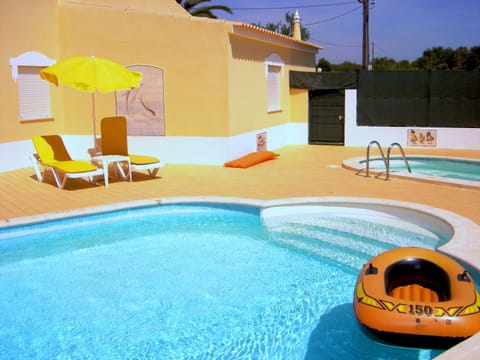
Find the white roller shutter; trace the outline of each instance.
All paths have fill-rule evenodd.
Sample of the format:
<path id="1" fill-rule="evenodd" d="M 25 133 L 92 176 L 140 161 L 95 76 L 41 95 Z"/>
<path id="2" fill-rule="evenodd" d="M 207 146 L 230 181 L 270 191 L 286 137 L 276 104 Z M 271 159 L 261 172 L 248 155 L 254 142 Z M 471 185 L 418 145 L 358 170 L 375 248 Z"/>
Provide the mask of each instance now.
<path id="1" fill-rule="evenodd" d="M 281 95 L 280 91 L 281 85 L 281 70 L 282 70 L 280 66 L 268 65 L 267 78 L 267 87 L 268 95 L 267 93 L 268 107 L 268 111 L 277 111 L 281 110 Z"/>
<path id="2" fill-rule="evenodd" d="M 41 79 L 39 72 L 44 67 L 30 66 L 18 66 L 18 76 L 17 80 L 19 92 L 20 116 L 21 120 L 28 120 L 50 118 L 51 114 L 49 87 L 48 81 Z"/>

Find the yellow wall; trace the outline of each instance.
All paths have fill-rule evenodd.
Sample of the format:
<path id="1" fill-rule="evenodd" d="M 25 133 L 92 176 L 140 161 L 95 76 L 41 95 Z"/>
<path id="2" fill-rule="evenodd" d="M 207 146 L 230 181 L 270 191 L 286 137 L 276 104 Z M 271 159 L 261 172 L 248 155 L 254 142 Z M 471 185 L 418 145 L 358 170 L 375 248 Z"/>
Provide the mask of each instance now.
<path id="1" fill-rule="evenodd" d="M 121 9 L 97 9 L 92 15 L 90 10 L 74 5 L 65 5 L 60 8 L 61 27 L 62 57 L 78 54 L 93 55 L 109 58 L 124 65 L 144 64 L 157 66 L 165 70 L 165 101 L 166 135 L 171 136 L 224 136 L 228 133 L 225 121 L 227 115 L 226 64 L 224 30 L 225 26 L 223 22 L 177 16 L 162 16 L 140 12 L 126 12 Z M 88 132 L 89 128 L 82 119 L 89 116 L 88 102 L 80 101 L 74 90 L 65 100 L 66 112 L 73 116 L 66 129 L 70 133 Z M 115 104 L 113 94 L 100 94 L 97 98 L 97 119 L 115 112 Z"/>
<path id="2" fill-rule="evenodd" d="M 308 121 L 309 111 L 309 104 L 308 89 L 296 89 L 292 88 L 290 91 L 290 122 L 303 122 Z"/>
<path id="3" fill-rule="evenodd" d="M 308 97 L 296 97 L 292 100 L 289 85 L 289 70 L 312 71 L 312 65 L 315 66 L 315 53 L 294 52 L 290 49 L 278 45 L 257 41 L 240 36 L 230 35 L 230 43 L 231 59 L 229 73 L 230 77 L 229 88 L 230 109 L 229 113 L 230 125 L 230 135 L 234 135 L 287 123 L 293 120 L 306 122 L 308 118 L 308 108 L 306 114 L 304 107 L 297 103 L 300 101 L 308 101 Z M 265 74 L 265 61 L 271 54 L 277 54 L 285 64 L 281 88 L 281 105 L 282 111 L 267 112 L 267 80 Z M 291 108 L 291 101 L 294 101 L 295 108 Z"/>
<path id="4" fill-rule="evenodd" d="M 57 54 L 56 0 L 0 0 L 0 41 L 1 45 L 0 72 L 1 95 L 0 100 L 0 142 L 7 142 L 31 138 L 32 136 L 45 133 L 61 133 L 63 129 L 63 122 L 50 120 L 31 122 L 20 122 L 18 91 L 17 85 L 12 78 L 10 63 L 10 58 L 14 58 L 28 51 L 38 51 L 53 59 Z M 59 111 L 61 105 L 58 101 L 52 100 L 52 108 Z"/>
<path id="5" fill-rule="evenodd" d="M 40 0 L 1 0 L 0 5 L 0 18 L 2 49 L 0 75 L 3 95 L 0 99 L 0 142 L 28 139 L 37 134 L 92 134 L 92 95 L 68 87 L 51 85 L 52 114 L 54 119 L 21 123 L 19 119 L 18 90 L 11 76 L 9 59 L 28 51 L 36 51 L 57 60 L 76 55 L 105 57 L 125 65 L 152 65 L 164 69 L 166 136 L 203 136 L 224 137 L 294 121 L 306 121 L 302 102 L 305 98 L 289 91 L 288 76 L 289 69 L 309 71 L 315 67 L 315 54 L 296 51 L 264 42 L 258 42 L 232 35 L 232 22 L 192 17 L 172 0 Z M 266 110 L 267 93 L 264 60 L 274 52 L 286 62 L 282 90 L 282 111 L 268 114 Z M 97 134 L 99 130 L 99 118 L 115 115 L 115 95 L 96 93 Z"/>

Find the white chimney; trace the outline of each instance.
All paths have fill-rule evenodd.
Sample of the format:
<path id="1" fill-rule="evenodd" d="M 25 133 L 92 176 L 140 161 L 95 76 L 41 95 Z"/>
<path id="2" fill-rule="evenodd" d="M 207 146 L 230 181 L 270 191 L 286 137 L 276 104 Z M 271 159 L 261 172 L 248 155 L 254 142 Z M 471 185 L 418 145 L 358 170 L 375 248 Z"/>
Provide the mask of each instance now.
<path id="1" fill-rule="evenodd" d="M 293 22 L 293 38 L 297 40 L 302 40 L 301 35 L 300 17 L 298 11 L 299 10 L 296 10 L 294 15 Z"/>

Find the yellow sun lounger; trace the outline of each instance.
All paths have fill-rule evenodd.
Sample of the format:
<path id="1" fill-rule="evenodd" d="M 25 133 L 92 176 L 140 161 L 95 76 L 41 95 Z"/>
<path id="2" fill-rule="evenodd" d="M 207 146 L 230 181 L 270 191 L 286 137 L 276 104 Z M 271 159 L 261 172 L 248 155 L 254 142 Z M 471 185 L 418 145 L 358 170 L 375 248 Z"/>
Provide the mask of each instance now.
<path id="1" fill-rule="evenodd" d="M 48 135 L 44 136 L 36 136 L 32 139 L 36 152 L 31 158 L 34 169 L 38 180 L 43 182 L 45 173 L 48 170 L 52 171 L 56 184 L 60 188 L 64 188 L 67 178 L 85 178 L 92 183 L 95 184 L 95 176 L 103 174 L 103 170 L 98 168 L 94 165 L 86 161 L 80 160 L 72 160 L 67 150 L 61 137 L 57 135 Z M 61 179 L 60 174 L 63 174 L 63 179 Z M 43 166 L 43 172 L 39 169 Z"/>
<path id="2" fill-rule="evenodd" d="M 146 170 L 150 176 L 155 177 L 159 170 L 164 164 L 157 158 L 144 155 L 137 155 L 129 154 L 128 150 L 127 135 L 127 127 L 126 118 L 122 116 L 115 117 L 106 117 L 101 120 L 101 149 L 102 155 L 112 155 L 129 156 L 131 168 L 133 170 L 141 171 Z M 119 170 L 122 171 L 121 167 Z"/>

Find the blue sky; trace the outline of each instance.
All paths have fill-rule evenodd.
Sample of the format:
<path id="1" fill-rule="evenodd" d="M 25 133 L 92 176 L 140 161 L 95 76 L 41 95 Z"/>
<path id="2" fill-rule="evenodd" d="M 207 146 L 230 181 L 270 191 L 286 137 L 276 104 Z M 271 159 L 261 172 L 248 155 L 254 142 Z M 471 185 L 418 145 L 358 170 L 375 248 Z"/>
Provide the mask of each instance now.
<path id="1" fill-rule="evenodd" d="M 374 57 L 388 57 L 397 60 L 405 59 L 412 61 L 422 56 L 424 50 L 437 46 L 448 47 L 455 49 L 460 46 L 480 46 L 480 0 L 375 0 L 375 4 L 370 11 L 370 47 L 374 49 Z M 361 64 L 362 54 L 362 7 L 358 0 L 212 0 L 209 5 L 219 4 L 228 6 L 233 9 L 234 15 L 219 11 L 215 12 L 219 18 L 250 23 L 284 22 L 284 16 L 287 11 L 294 12 L 297 7 L 302 20 L 302 25 L 310 30 L 310 41 L 326 48 L 319 52 L 319 57 L 324 57 L 332 63 L 339 63 L 347 60 Z M 270 8 L 260 10 L 244 8 Z M 276 7 L 286 7 L 282 9 L 270 9 Z"/>

